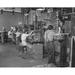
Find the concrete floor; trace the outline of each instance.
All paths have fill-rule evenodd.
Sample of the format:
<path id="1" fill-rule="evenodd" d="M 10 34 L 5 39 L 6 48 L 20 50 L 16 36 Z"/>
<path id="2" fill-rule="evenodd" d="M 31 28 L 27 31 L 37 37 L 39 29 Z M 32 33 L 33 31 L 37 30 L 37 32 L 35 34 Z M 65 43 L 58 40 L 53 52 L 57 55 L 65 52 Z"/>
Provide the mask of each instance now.
<path id="1" fill-rule="evenodd" d="M 48 62 L 44 59 L 39 60 L 33 59 L 29 59 L 31 58 L 24 59 L 18 56 L 18 54 L 17 47 L 15 45 L 9 44 L 3 44 L 5 45 L 0 44 L 0 67 L 32 67 L 37 65 L 46 64 Z"/>

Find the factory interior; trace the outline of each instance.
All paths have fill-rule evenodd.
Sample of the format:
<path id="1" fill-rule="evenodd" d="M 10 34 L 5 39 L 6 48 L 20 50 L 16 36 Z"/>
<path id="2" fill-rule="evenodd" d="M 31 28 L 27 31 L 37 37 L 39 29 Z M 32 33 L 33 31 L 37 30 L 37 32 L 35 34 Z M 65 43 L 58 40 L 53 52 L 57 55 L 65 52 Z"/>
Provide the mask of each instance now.
<path id="1" fill-rule="evenodd" d="M 22 7 L 14 7 L 16 8 L 10 7 L 11 8 L 7 7 L 7 8 L 2 7 L 1 9 L 0 7 L 0 67 L 75 67 L 75 53 L 74 49 L 75 41 L 75 8 L 66 8 L 62 7 L 57 8 L 49 7 L 33 7 L 35 8 L 30 7 L 26 8 Z"/>

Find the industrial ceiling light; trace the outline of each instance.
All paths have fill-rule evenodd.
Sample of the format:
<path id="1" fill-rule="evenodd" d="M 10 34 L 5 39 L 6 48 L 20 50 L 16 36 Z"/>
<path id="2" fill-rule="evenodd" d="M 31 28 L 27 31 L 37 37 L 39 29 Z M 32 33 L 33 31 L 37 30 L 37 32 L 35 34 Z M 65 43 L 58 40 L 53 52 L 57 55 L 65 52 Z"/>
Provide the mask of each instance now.
<path id="1" fill-rule="evenodd" d="M 47 13 L 48 8 L 44 8 L 40 9 L 41 11 L 41 13 Z"/>
<path id="2" fill-rule="evenodd" d="M 40 8 L 36 10 L 42 11 L 46 9 L 44 8 Z"/>

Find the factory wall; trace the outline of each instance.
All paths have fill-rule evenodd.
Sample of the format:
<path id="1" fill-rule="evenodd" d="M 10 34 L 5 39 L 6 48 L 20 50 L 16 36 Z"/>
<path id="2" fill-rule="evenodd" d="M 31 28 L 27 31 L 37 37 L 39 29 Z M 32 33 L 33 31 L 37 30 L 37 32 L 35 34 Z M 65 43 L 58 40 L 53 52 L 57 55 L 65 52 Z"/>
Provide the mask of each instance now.
<path id="1" fill-rule="evenodd" d="M 39 15 L 38 16 L 38 21 L 42 21 L 46 22 L 46 25 L 51 25 L 49 24 L 53 25 L 57 25 L 57 20 L 56 22 L 57 17 L 56 16 L 56 12 L 46 13 L 42 13 L 39 11 L 36 12 L 36 14 L 34 10 L 31 10 L 29 14 L 29 20 L 28 18 L 29 24 L 32 24 L 34 20 L 35 22 L 35 14 Z"/>
<path id="2" fill-rule="evenodd" d="M 11 26 L 16 26 L 20 24 L 18 23 L 27 24 L 28 21 L 28 24 L 33 24 L 33 21 L 35 21 L 35 11 L 33 10 L 31 10 L 28 16 L 28 20 L 27 17 L 22 15 L 23 14 L 15 13 L 15 15 L 12 15 L 12 13 L 5 12 L 2 14 L 0 14 L 0 31 L 1 31 L 3 26 L 8 30 L 9 30 Z M 36 12 L 36 13 L 38 16 L 38 21 L 42 21 L 46 22 L 46 25 L 51 25 L 49 24 L 56 26 L 57 24 L 56 18 L 56 14 L 57 13 L 53 12 L 50 14 L 46 13 L 42 13 L 39 11 Z"/>
<path id="3" fill-rule="evenodd" d="M 11 26 L 16 26 L 21 23 L 24 23 L 25 20 L 23 18 L 25 17 L 21 14 L 17 13 L 16 12 L 13 16 L 12 13 L 6 12 L 2 13 L 4 14 L 0 14 L 0 31 L 1 31 L 3 26 L 8 30 L 9 30 Z"/>

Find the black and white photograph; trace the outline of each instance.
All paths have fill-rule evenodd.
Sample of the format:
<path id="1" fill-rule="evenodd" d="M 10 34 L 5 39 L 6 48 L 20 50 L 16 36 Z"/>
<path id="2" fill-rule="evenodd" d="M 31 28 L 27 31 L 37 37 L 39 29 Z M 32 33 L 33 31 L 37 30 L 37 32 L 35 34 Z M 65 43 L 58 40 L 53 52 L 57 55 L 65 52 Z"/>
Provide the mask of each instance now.
<path id="1" fill-rule="evenodd" d="M 73 0 L 1 0 L 0 3 L 0 75 L 75 75 L 75 69 L 74 71 L 75 65 L 75 1 Z"/>
<path id="2" fill-rule="evenodd" d="M 56 67 L 75 67 L 75 8 L 73 7 L 0 7 L 0 67 L 36 67 Z"/>

